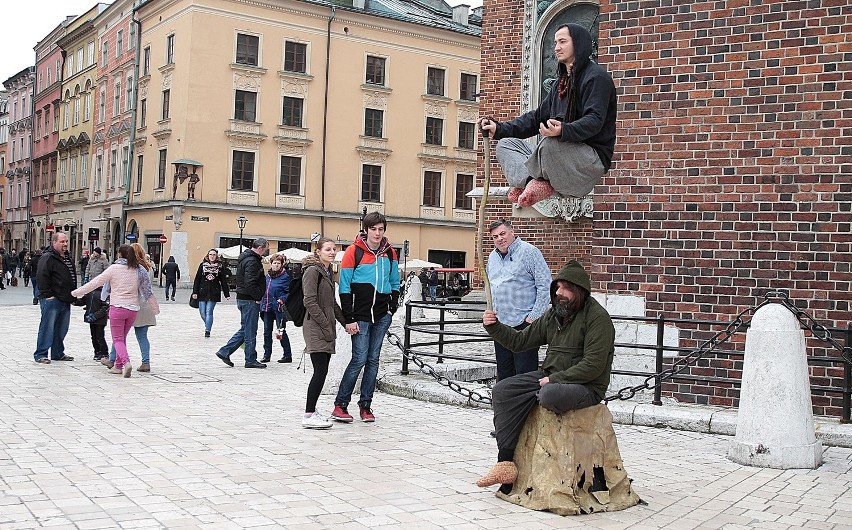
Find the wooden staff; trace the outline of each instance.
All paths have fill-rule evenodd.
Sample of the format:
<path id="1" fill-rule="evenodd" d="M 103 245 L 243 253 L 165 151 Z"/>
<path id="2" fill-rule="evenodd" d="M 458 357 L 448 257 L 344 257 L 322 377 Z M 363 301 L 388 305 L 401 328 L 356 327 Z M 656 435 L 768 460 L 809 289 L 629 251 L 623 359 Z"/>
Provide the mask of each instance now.
<path id="1" fill-rule="evenodd" d="M 485 209 L 489 193 L 490 181 L 490 140 L 488 130 L 481 129 L 484 140 L 484 161 L 485 159 L 484 174 L 483 193 L 479 208 L 479 222 L 477 228 L 477 242 L 478 264 L 479 272 L 483 280 L 487 310 L 493 310 L 493 305 L 490 282 L 486 270 L 483 251 L 484 226 L 485 218 Z"/>

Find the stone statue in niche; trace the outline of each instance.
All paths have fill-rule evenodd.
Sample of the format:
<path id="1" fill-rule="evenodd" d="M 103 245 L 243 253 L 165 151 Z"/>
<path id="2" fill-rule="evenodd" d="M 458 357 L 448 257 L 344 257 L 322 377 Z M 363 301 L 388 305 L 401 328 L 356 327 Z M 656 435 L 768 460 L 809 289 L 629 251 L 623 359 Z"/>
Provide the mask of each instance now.
<path id="1" fill-rule="evenodd" d="M 178 187 L 179 183 L 183 184 L 189 176 L 187 168 L 184 166 L 180 166 L 178 170 L 174 176 L 173 183 L 173 194 L 172 199 L 176 199 L 176 194 Z"/>
<path id="2" fill-rule="evenodd" d="M 195 201 L 195 191 L 197 183 L 200 181 L 200 176 L 195 172 L 189 175 L 188 192 L 188 200 Z"/>

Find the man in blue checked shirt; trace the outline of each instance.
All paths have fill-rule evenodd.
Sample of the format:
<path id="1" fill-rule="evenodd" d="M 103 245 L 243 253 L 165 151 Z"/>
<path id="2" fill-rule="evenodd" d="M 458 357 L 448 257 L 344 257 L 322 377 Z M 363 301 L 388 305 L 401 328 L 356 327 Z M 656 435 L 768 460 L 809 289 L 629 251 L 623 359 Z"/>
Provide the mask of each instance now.
<path id="1" fill-rule="evenodd" d="M 550 305 L 550 296 L 551 272 L 540 250 L 516 236 L 509 221 L 504 219 L 500 219 L 491 223 L 489 229 L 495 248 L 490 254 L 487 266 L 487 272 L 491 285 L 493 300 L 493 307 L 500 321 L 518 330 L 522 330 L 543 314 Z M 537 347 L 526 351 L 512 352 L 499 343 L 495 342 L 498 381 L 516 375 L 538 370 L 539 363 Z"/>

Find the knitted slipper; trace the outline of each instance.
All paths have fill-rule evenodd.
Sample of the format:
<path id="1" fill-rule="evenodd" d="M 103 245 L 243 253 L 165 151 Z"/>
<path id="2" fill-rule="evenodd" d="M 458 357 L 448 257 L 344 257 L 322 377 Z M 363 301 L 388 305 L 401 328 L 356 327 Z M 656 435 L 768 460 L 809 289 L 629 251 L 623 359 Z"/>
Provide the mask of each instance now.
<path id="1" fill-rule="evenodd" d="M 516 482 L 518 472 L 515 463 L 511 461 L 503 461 L 495 464 L 488 473 L 477 481 L 476 485 L 480 487 L 486 487 L 498 484 L 510 484 Z"/>
<path id="2" fill-rule="evenodd" d="M 518 198 L 518 204 L 523 207 L 529 207 L 536 203 L 549 197 L 555 193 L 554 189 L 547 180 L 542 180 L 534 179 L 528 182 L 523 193 Z"/>
<path id="3" fill-rule="evenodd" d="M 515 187 L 512 187 L 508 193 L 507 197 L 510 202 L 517 204 L 519 196 L 523 193 L 524 189 Z"/>

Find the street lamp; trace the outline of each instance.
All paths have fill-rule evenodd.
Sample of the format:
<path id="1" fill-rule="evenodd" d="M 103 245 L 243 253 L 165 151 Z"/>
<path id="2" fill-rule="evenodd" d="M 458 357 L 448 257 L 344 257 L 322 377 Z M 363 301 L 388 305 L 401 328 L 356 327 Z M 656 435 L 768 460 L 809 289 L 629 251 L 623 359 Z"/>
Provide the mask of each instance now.
<path id="1" fill-rule="evenodd" d="M 243 233 L 245 227 L 247 223 L 248 219 L 241 214 L 237 219 L 236 218 L 240 232 L 240 241 L 239 243 L 240 247 L 239 252 L 242 253 Z"/>

